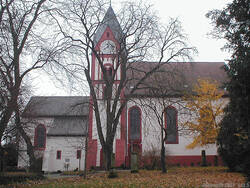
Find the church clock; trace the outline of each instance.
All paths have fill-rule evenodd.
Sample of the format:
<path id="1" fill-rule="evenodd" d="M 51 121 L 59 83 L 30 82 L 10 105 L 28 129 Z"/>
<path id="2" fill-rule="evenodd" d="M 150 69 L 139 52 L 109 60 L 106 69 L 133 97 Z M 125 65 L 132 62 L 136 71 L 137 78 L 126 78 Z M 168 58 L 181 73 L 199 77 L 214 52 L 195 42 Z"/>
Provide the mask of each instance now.
<path id="1" fill-rule="evenodd" d="M 102 42 L 100 46 L 100 49 L 101 53 L 106 54 L 114 54 L 116 49 L 115 43 L 111 40 L 106 40 Z"/>

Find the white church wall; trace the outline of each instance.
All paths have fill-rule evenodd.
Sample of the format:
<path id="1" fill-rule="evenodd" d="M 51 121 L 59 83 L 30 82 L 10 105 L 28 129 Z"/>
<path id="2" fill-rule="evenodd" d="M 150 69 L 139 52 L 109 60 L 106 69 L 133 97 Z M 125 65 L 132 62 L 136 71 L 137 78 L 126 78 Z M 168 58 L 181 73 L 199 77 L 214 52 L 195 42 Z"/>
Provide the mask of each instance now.
<path id="1" fill-rule="evenodd" d="M 34 145 L 35 128 L 40 124 L 44 125 L 46 127 L 46 131 L 48 134 L 48 130 L 52 127 L 53 119 L 54 118 L 23 118 L 22 121 L 24 129 L 26 133 L 30 138 L 32 144 Z M 29 158 L 27 152 L 27 146 L 25 142 L 21 137 L 20 140 L 19 144 L 18 163 L 18 168 L 25 168 L 29 166 Z M 43 152 L 35 152 L 35 156 L 38 158 L 41 157 L 41 156 Z"/>
<path id="2" fill-rule="evenodd" d="M 73 170 L 79 167 L 79 159 L 76 160 L 77 150 L 81 150 L 80 169 L 83 170 L 84 168 L 84 164 L 85 152 L 84 148 L 85 144 L 85 137 L 54 137 L 46 136 L 46 145 L 45 150 L 39 150 L 35 151 L 36 158 L 43 157 L 43 165 L 42 170 L 46 172 L 53 172 L 58 170 L 62 171 L 66 170 L 65 165 L 66 163 L 70 163 L 69 164 L 68 170 Z M 33 146 L 34 144 L 35 129 L 37 125 L 42 124 L 46 127 L 46 133 L 48 133 L 50 129 L 53 125 L 54 118 L 43 118 L 29 119 L 25 118 L 21 121 L 26 122 L 25 129 L 31 139 Z M 25 143 L 22 138 L 19 144 L 20 148 L 18 159 L 18 168 L 28 168 L 29 164 L 29 158 L 27 154 L 27 148 Z M 56 159 L 56 153 L 59 149 L 61 152 L 61 159 Z M 69 160 L 69 162 L 65 162 L 66 159 Z"/>
<path id="3" fill-rule="evenodd" d="M 116 80 L 121 80 L 121 67 L 120 64 L 117 70 L 116 76 Z M 117 60 L 116 61 L 117 63 Z"/>
<path id="4" fill-rule="evenodd" d="M 98 80 L 100 78 L 99 73 L 100 72 L 99 67 L 98 59 L 96 58 L 94 59 L 95 63 L 95 68 L 94 66 L 95 71 L 94 78 L 92 78 Z"/>
<path id="5" fill-rule="evenodd" d="M 161 112 L 165 106 L 160 104 L 161 101 L 158 99 L 149 98 L 151 99 L 134 99 L 128 102 L 128 109 L 133 106 L 137 106 L 141 108 L 142 128 L 142 152 L 145 153 L 151 150 L 155 150 L 160 151 L 161 144 L 160 127 L 157 121 L 157 119 L 152 109 L 147 105 L 156 105 L 156 109 Z M 192 142 L 193 137 L 187 134 L 187 133 L 181 126 L 184 122 L 191 118 L 190 112 L 183 108 L 184 103 L 177 98 L 173 98 L 165 103 L 166 107 L 170 105 L 175 108 L 178 112 L 178 144 L 165 144 L 166 148 L 166 154 L 174 156 L 188 156 L 201 155 L 201 150 L 205 150 L 207 155 L 217 155 L 217 148 L 215 144 L 210 144 L 205 147 L 197 147 L 193 149 L 186 149 L 186 146 Z M 226 105 L 228 99 L 222 99 Z M 128 113 L 127 118 L 128 120 Z"/>
<path id="6" fill-rule="evenodd" d="M 19 150 L 18 155 L 18 166 L 17 164 L 18 168 L 28 168 L 29 166 L 29 158 L 27 154 L 27 151 L 25 150 Z"/>
<path id="7" fill-rule="evenodd" d="M 84 169 L 85 149 L 85 137 L 54 137 L 49 136 L 47 139 L 46 148 L 44 154 L 43 165 L 42 170 L 46 172 L 50 172 L 72 170 L 78 169 L 82 170 Z M 81 150 L 81 158 L 77 160 L 77 150 Z M 61 151 L 61 158 L 57 160 L 57 151 Z"/>

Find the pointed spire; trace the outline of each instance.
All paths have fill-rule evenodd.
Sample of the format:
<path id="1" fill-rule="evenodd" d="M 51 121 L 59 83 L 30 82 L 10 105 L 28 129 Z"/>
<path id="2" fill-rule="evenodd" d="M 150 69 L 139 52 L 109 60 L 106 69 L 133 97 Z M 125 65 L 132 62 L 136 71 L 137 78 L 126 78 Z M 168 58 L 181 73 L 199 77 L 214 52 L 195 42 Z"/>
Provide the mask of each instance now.
<path id="1" fill-rule="evenodd" d="M 96 32 L 94 38 L 95 45 L 97 44 L 106 28 L 109 26 L 115 36 L 116 40 L 120 40 L 122 36 L 122 32 L 123 34 L 121 27 L 119 23 L 112 7 L 110 4 L 110 6 L 107 11 L 105 15 Z M 110 3 L 112 2 L 111 1 L 111 0 L 110 1 Z"/>
<path id="2" fill-rule="evenodd" d="M 113 6 L 110 6 L 107 11 L 102 22 L 105 24 L 107 24 L 107 25 L 111 23 L 112 22 L 117 21 L 118 23 L 116 16 L 112 7 Z"/>

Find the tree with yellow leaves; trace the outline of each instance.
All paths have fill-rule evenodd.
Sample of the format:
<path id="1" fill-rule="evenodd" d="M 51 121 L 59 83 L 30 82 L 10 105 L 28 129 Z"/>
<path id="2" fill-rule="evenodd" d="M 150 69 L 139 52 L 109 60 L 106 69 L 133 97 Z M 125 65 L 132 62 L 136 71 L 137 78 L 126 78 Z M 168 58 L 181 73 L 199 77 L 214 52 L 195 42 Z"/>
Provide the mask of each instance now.
<path id="1" fill-rule="evenodd" d="M 195 117 L 192 121 L 187 121 L 183 124 L 194 137 L 193 140 L 190 144 L 186 146 L 189 150 L 198 146 L 204 146 L 210 144 L 216 143 L 216 139 L 218 135 L 219 131 L 219 124 L 223 111 L 224 102 L 221 100 L 224 92 L 218 88 L 218 83 L 215 81 L 207 79 L 198 79 L 198 83 L 194 86 L 192 92 L 185 95 L 184 99 L 186 102 L 186 106 Z"/>

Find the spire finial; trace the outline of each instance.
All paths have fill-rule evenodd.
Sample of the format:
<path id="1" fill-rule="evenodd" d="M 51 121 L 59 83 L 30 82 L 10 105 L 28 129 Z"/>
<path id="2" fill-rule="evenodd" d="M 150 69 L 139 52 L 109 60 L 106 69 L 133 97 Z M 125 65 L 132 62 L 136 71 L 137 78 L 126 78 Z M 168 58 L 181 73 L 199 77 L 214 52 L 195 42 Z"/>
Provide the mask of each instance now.
<path id="1" fill-rule="evenodd" d="M 112 0 L 109 1 L 110 7 L 111 7 L 112 2 L 110 1 Z"/>

